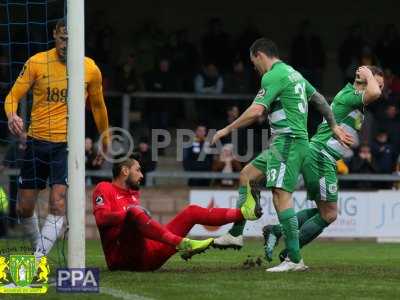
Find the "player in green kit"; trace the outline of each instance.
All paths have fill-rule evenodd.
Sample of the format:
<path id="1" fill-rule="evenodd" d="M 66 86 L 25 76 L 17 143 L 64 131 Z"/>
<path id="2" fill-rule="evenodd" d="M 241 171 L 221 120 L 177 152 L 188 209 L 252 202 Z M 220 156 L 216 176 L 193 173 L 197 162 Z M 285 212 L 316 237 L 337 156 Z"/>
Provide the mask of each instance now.
<path id="1" fill-rule="evenodd" d="M 335 221 L 337 214 L 337 180 L 336 161 L 342 158 L 347 149 L 335 139 L 332 132 L 325 121 L 320 124 L 316 134 L 311 138 L 310 149 L 305 159 L 302 171 L 307 191 L 307 198 L 316 202 L 317 208 L 307 209 L 298 212 L 297 216 L 299 223 L 300 231 L 299 238 L 301 248 L 319 236 L 325 228 Z M 356 73 L 356 78 L 353 84 L 348 83 L 335 97 L 331 106 L 337 123 L 356 139 L 362 124 L 364 107 L 379 98 L 384 85 L 382 70 L 374 66 L 361 66 Z M 280 225 L 266 225 L 263 230 L 265 241 L 265 252 L 267 260 L 272 260 L 273 249 L 284 232 Z M 288 250 L 284 249 L 279 256 L 283 265 L 286 264 Z"/>
<path id="2" fill-rule="evenodd" d="M 218 131 L 213 139 L 214 143 L 234 130 L 251 124 L 266 111 L 268 111 L 272 134 L 272 140 L 269 148 L 250 163 L 244 167 L 240 175 L 239 199 L 237 206 L 241 206 L 251 194 L 247 183 L 260 180 L 263 176 L 267 178 L 267 187 L 272 189 L 274 205 L 285 236 L 285 243 L 291 262 L 287 270 L 300 271 L 306 269 L 299 250 L 298 229 L 298 224 L 291 197 L 297 183 L 299 174 L 306 154 L 309 149 L 307 127 L 307 121 L 308 101 L 313 102 L 326 119 L 329 125 L 341 141 L 346 142 L 349 137 L 341 127 L 337 126 L 331 110 L 324 97 L 320 94 L 303 78 L 301 74 L 280 60 L 276 45 L 265 37 L 255 41 L 250 49 L 250 58 L 255 67 L 262 77 L 260 89 L 251 106 L 237 119 L 226 127 Z M 214 241 L 214 246 L 221 248 L 239 248 L 244 244 L 242 235 L 245 222 L 235 224 L 229 232 Z"/>

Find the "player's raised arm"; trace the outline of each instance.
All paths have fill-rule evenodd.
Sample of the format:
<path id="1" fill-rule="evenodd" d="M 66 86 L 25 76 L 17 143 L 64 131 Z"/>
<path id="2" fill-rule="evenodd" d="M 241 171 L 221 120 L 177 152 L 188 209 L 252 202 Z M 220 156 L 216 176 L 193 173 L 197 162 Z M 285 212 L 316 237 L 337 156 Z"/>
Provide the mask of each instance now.
<path id="1" fill-rule="evenodd" d="M 322 114 L 325 119 L 338 140 L 343 144 L 348 146 L 353 145 L 354 141 L 353 137 L 337 124 L 333 113 L 328 103 L 323 95 L 316 91 L 315 91 L 310 98 L 310 102 L 312 102 L 318 111 Z"/>
<path id="2" fill-rule="evenodd" d="M 377 100 L 381 96 L 383 85 L 383 80 L 382 83 L 382 88 L 370 68 L 366 66 L 362 66 L 357 70 L 356 75 L 357 76 L 356 81 L 360 80 L 362 83 L 366 83 L 366 87 L 364 91 L 363 99 L 362 100 L 365 106 Z M 383 79 L 383 74 L 378 74 L 378 76 L 380 75 Z"/>
<path id="3" fill-rule="evenodd" d="M 17 79 L 9 93 L 6 98 L 4 105 L 5 112 L 8 119 L 8 126 L 11 133 L 17 136 L 21 135 L 24 130 L 24 126 L 22 118 L 17 115 L 17 111 L 19 102 L 27 93 L 33 84 L 36 79 L 35 64 L 30 58 L 25 64 Z"/>
<path id="4" fill-rule="evenodd" d="M 259 117 L 263 115 L 265 108 L 264 106 L 256 103 L 254 103 L 250 106 L 246 110 L 240 117 L 224 128 L 218 131 L 217 132 L 214 136 L 212 142 L 212 144 L 214 144 L 219 140 L 225 136 L 231 133 L 233 130 L 248 126 L 249 125 L 256 121 Z"/>
<path id="5" fill-rule="evenodd" d="M 100 71 L 98 67 L 94 64 L 89 67 L 93 68 L 92 73 L 91 79 L 88 83 L 87 91 L 88 93 L 88 98 L 96 126 L 100 135 L 102 136 L 102 141 L 103 153 L 107 153 L 107 151 L 110 141 L 108 130 L 109 126 L 107 110 L 104 99 L 103 95 L 102 84 L 102 76 Z M 101 164 L 103 161 L 100 154 L 96 158 L 97 163 Z"/>

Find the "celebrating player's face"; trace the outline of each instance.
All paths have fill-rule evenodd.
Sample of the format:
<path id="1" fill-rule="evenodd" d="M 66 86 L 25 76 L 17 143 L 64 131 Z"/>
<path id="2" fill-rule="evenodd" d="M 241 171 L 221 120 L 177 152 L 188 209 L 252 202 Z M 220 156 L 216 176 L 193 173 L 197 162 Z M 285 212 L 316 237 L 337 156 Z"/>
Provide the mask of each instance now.
<path id="1" fill-rule="evenodd" d="M 66 61 L 67 51 L 68 33 L 67 35 L 66 27 L 61 27 L 57 29 L 59 30 L 54 30 L 53 35 L 55 41 L 55 45 L 57 53 L 60 59 L 61 60 L 65 62 Z"/>
<path id="2" fill-rule="evenodd" d="M 126 180 L 126 182 L 127 186 L 131 189 L 138 190 L 139 188 L 140 183 L 143 178 L 143 176 L 140 165 L 137 161 L 134 161 L 134 163 L 129 169 L 129 174 Z"/>

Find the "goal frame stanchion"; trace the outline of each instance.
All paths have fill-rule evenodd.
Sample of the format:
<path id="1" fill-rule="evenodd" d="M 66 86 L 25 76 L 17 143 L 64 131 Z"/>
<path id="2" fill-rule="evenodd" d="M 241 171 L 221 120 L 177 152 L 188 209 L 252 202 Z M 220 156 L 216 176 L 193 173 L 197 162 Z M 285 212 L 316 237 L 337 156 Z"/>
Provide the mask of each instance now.
<path id="1" fill-rule="evenodd" d="M 67 25 L 68 37 L 67 60 L 68 92 L 68 183 L 68 206 L 67 215 L 69 224 L 68 243 L 68 268 L 85 268 L 85 204 L 86 200 L 85 189 L 85 152 L 84 148 L 85 130 L 85 122 L 84 59 L 84 0 L 67 0 Z"/>

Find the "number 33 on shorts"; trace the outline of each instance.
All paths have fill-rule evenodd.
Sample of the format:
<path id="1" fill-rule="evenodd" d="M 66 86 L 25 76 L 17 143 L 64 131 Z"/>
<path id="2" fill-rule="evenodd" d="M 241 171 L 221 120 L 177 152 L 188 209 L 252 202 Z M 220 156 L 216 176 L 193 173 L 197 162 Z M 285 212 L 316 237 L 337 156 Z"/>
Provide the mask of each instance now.
<path id="1" fill-rule="evenodd" d="M 276 180 L 277 170 L 275 169 L 268 169 L 266 173 L 267 181 L 270 182 L 274 182 Z"/>

